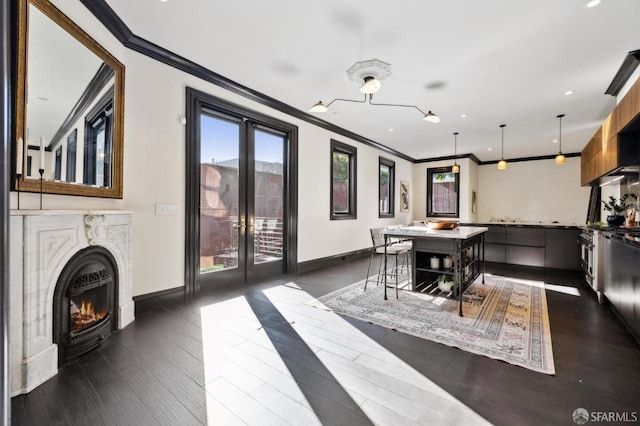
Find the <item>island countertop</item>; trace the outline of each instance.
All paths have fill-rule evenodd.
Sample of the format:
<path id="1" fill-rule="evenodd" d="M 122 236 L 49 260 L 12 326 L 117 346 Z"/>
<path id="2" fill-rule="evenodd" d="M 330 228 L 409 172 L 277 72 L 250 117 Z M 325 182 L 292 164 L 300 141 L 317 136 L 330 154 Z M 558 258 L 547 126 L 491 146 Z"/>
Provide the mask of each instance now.
<path id="1" fill-rule="evenodd" d="M 418 238 L 422 238 L 426 237 L 431 238 L 454 239 L 467 239 L 488 231 L 488 227 L 466 226 L 459 226 L 458 228 L 451 230 L 438 230 L 430 229 L 425 226 L 409 226 L 405 227 L 400 227 L 391 229 L 387 229 L 381 232 L 385 235 L 397 237 Z"/>

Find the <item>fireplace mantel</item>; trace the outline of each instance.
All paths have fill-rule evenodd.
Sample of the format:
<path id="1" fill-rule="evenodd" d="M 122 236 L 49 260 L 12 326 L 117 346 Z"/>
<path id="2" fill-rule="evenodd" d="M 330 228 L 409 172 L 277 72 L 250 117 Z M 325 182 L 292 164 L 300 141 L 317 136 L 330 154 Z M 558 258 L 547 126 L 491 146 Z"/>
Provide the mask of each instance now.
<path id="1" fill-rule="evenodd" d="M 134 320 L 134 303 L 132 299 L 132 249 L 131 244 L 132 228 L 131 213 L 122 211 L 78 210 L 69 211 L 53 210 L 12 210 L 10 214 L 10 329 L 9 339 L 11 390 L 12 396 L 29 392 L 56 374 L 58 367 L 58 347 L 53 342 L 53 302 L 55 287 L 62 270 L 72 256 L 82 249 L 92 246 L 101 246 L 110 252 L 116 261 L 118 272 L 118 299 L 116 303 L 118 328 L 123 328 Z"/>

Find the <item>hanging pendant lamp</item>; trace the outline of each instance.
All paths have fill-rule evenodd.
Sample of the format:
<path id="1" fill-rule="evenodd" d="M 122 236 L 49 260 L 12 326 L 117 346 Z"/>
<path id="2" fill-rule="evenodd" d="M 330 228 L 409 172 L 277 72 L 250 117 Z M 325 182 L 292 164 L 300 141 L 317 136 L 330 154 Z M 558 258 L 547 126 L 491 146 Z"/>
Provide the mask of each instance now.
<path id="1" fill-rule="evenodd" d="M 561 114 L 556 117 L 559 119 L 559 152 L 557 156 L 555 158 L 555 164 L 560 165 L 564 165 L 566 161 L 565 157 L 562 153 L 561 139 L 562 133 L 562 128 L 561 124 L 562 120 L 562 117 L 564 117 L 564 114 Z"/>
<path id="2" fill-rule="evenodd" d="M 458 132 L 453 132 L 454 138 L 454 164 L 452 167 L 452 172 L 456 174 L 460 172 L 460 168 L 457 164 L 457 138 Z"/>
<path id="3" fill-rule="evenodd" d="M 507 163 L 505 159 L 504 158 L 504 128 L 507 124 L 502 124 L 499 126 L 502 130 L 502 143 L 501 158 L 499 162 L 497 167 L 499 170 L 503 170 L 507 168 Z"/>

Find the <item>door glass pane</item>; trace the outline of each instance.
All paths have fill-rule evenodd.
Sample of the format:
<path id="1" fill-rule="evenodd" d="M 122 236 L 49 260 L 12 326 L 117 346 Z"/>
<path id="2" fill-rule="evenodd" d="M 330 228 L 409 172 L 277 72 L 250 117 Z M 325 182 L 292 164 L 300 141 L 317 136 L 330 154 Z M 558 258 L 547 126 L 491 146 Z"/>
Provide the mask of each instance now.
<path id="1" fill-rule="evenodd" d="M 239 146 L 240 129 L 238 124 L 207 115 L 201 115 L 200 174 L 200 273 L 206 273 L 231 268 L 236 268 L 238 264 L 238 230 Z"/>
<path id="2" fill-rule="evenodd" d="M 254 263 L 260 263 L 278 260 L 282 260 L 283 248 L 283 169 L 284 141 L 283 137 L 256 129 L 255 134 L 255 196 L 254 213 L 255 217 L 254 244 Z"/>

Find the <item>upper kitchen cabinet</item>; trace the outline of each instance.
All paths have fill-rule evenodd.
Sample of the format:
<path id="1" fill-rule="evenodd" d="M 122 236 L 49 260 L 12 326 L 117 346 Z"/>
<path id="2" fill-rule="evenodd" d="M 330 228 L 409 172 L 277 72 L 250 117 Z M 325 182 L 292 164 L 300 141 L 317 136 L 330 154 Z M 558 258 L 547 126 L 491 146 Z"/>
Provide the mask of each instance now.
<path id="1" fill-rule="evenodd" d="M 588 185 L 593 181 L 599 178 L 602 174 L 603 167 L 602 166 L 602 128 L 599 129 L 582 151 L 581 156 L 581 185 L 584 186 Z"/>
<path id="2" fill-rule="evenodd" d="M 637 168 L 640 163 L 639 153 L 640 139 L 640 80 L 638 80 L 627 93 L 621 101 L 606 119 L 596 133 L 582 151 L 581 156 L 581 185 L 585 186 L 593 183 L 607 174 L 621 172 L 624 168 L 629 166 Z"/>

